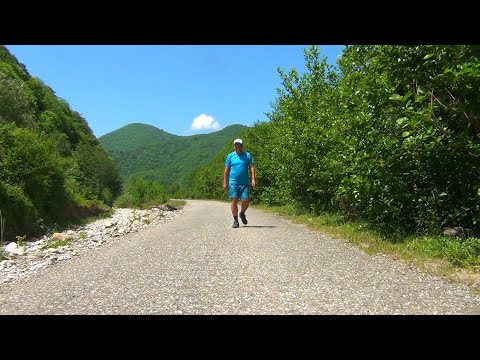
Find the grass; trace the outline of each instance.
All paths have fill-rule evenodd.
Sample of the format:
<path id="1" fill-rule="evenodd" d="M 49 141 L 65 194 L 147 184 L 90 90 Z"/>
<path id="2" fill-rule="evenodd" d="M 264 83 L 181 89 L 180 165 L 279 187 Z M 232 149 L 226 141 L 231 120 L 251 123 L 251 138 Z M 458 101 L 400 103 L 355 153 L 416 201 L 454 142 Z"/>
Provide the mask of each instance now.
<path id="1" fill-rule="evenodd" d="M 180 208 L 184 206 L 186 203 L 186 201 L 185 200 L 171 199 L 170 200 L 166 202 L 166 204 L 176 208 Z"/>
<path id="2" fill-rule="evenodd" d="M 319 215 L 313 215 L 306 213 L 302 213 L 288 206 L 272 207 L 264 205 L 254 205 L 252 206 L 266 212 L 280 215 L 296 223 L 305 224 L 311 229 L 323 232 L 333 237 L 346 240 L 368 254 L 384 254 L 396 259 L 412 264 L 419 268 L 429 272 L 471 285 L 476 291 L 480 292 L 480 238 L 459 238 L 443 236 L 409 236 L 399 237 L 398 235 L 389 237 L 381 234 L 368 224 L 356 221 L 351 221 L 339 214 L 327 213 Z"/>
<path id="3" fill-rule="evenodd" d="M 74 220 L 71 220 L 61 227 L 64 228 L 75 226 L 80 226 L 88 224 L 94 222 L 98 220 L 105 219 L 111 217 L 115 211 L 111 208 L 104 210 L 104 212 L 100 213 L 100 214 L 83 218 L 78 218 Z"/>
<path id="4" fill-rule="evenodd" d="M 64 240 L 58 240 L 50 243 L 42 247 L 42 251 L 43 250 L 50 248 L 56 248 L 61 246 L 65 246 L 68 245 L 71 240 L 72 239 L 68 238 Z"/>

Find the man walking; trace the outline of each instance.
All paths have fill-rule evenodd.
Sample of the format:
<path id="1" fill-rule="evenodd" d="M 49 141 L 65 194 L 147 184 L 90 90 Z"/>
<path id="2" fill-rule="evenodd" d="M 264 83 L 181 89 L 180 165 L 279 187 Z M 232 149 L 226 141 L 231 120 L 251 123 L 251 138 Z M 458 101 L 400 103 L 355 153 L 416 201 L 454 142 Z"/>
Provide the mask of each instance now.
<path id="1" fill-rule="evenodd" d="M 227 191 L 227 178 L 228 180 L 228 189 L 231 202 L 231 210 L 234 220 L 232 228 L 239 228 L 238 214 L 239 215 L 244 225 L 248 224 L 245 213 L 249 205 L 249 171 L 250 169 L 251 181 L 251 185 L 256 188 L 255 170 L 251 153 L 243 151 L 243 139 L 234 139 L 234 146 L 235 150 L 226 156 L 223 180 L 223 189 Z M 238 199 L 242 200 L 240 215 L 238 213 Z"/>

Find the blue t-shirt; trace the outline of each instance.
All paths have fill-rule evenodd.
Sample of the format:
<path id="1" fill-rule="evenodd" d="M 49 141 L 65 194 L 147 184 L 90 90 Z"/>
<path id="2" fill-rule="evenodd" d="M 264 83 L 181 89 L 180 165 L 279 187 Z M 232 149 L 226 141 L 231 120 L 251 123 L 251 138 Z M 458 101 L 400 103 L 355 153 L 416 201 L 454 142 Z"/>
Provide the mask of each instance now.
<path id="1" fill-rule="evenodd" d="M 249 181 L 248 170 L 250 164 L 253 164 L 253 160 L 250 153 L 244 151 L 238 155 L 235 150 L 227 155 L 225 162 L 225 167 L 230 167 L 229 178 L 229 183 L 234 183 L 244 185 L 248 185 Z"/>

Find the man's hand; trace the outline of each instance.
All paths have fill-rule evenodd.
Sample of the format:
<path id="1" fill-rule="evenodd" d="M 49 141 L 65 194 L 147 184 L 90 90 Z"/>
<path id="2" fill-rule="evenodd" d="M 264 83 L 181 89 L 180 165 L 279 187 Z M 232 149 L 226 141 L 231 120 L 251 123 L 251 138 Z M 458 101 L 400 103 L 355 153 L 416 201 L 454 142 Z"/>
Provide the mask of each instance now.
<path id="1" fill-rule="evenodd" d="M 249 166 L 251 178 L 251 183 L 252 187 L 256 187 L 256 179 L 255 168 L 252 163 L 251 165 L 250 163 L 250 168 Z"/>
<path id="2" fill-rule="evenodd" d="M 227 191 L 228 188 L 227 183 L 228 177 L 229 179 L 230 168 L 229 166 L 225 166 L 223 177 L 223 190 L 226 191 Z"/>

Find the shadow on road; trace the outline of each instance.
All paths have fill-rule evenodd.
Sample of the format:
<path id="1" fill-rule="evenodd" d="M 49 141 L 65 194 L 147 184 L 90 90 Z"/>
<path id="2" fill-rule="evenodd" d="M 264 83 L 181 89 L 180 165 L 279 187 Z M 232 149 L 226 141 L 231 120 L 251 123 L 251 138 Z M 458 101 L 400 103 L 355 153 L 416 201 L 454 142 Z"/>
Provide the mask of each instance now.
<path id="1" fill-rule="evenodd" d="M 264 226 L 258 225 L 260 226 L 250 225 L 246 225 L 242 227 L 260 228 L 274 228 L 277 226 Z"/>

